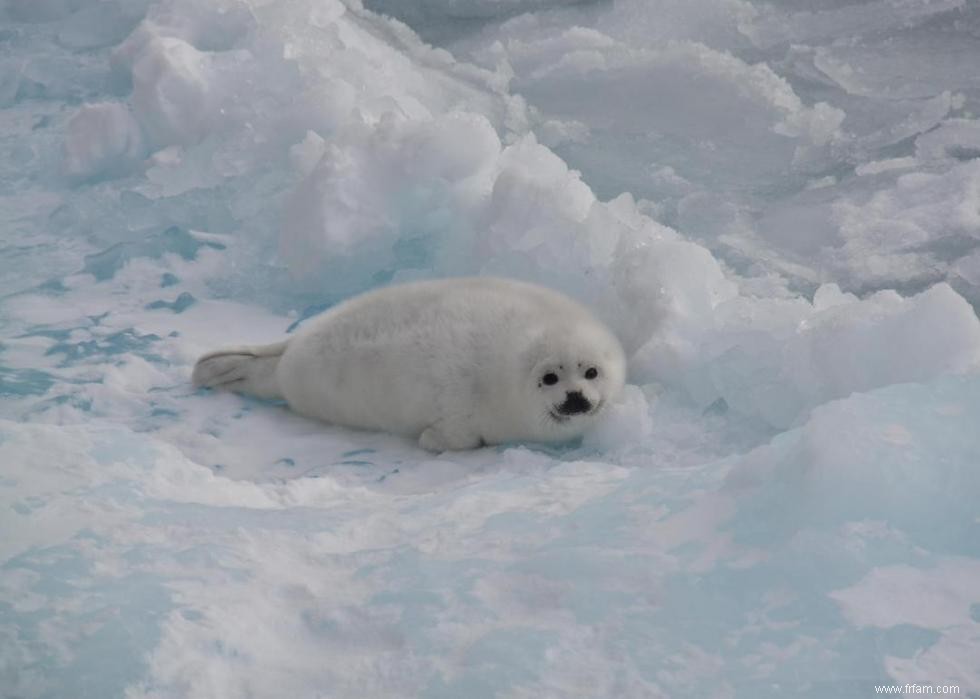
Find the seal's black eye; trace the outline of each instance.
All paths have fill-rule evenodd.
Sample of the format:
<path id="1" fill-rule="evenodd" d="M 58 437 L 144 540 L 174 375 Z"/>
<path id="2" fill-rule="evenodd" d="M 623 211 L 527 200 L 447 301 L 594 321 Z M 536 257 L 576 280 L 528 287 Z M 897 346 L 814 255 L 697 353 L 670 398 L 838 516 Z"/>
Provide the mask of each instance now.
<path id="1" fill-rule="evenodd" d="M 595 379 L 598 375 L 598 371 L 595 367 L 591 367 L 584 372 L 584 377 L 588 380 Z"/>
<path id="2" fill-rule="evenodd" d="M 542 377 L 542 382 L 547 385 L 553 385 L 557 383 L 559 379 L 557 375 L 553 372 L 549 372 Z"/>

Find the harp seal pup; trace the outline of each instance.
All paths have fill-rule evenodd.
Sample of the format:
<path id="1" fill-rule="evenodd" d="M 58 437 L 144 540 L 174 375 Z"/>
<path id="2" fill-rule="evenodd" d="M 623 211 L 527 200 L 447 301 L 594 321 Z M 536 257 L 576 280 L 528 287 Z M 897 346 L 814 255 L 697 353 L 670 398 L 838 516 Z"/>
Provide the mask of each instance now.
<path id="1" fill-rule="evenodd" d="M 561 442 L 581 435 L 623 388 L 627 367 L 619 340 L 584 307 L 560 293 L 532 284 L 492 277 L 473 277 L 409 283 L 375 290 L 350 299 L 313 318 L 291 338 L 273 345 L 221 349 L 201 356 L 193 371 L 193 382 L 199 386 L 229 390 L 265 398 L 282 398 L 297 413 L 340 426 L 384 431 L 418 438 L 419 446 L 431 451 L 460 450 L 507 442 Z"/>

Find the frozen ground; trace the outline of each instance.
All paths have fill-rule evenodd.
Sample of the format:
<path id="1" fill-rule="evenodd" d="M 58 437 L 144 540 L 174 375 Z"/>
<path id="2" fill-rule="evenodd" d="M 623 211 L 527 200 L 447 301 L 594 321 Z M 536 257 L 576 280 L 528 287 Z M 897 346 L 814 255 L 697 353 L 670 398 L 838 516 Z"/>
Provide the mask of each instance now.
<path id="1" fill-rule="evenodd" d="M 0 696 L 5 698 L 475 697 L 868 697 L 879 684 L 958 685 L 961 696 L 980 696 L 980 119 L 980 8 L 969 0 L 613 0 L 411 0 L 0 0 Z M 227 342 L 271 340 L 342 297 L 389 281 L 480 272 L 534 279 L 578 296 L 619 332 L 631 355 L 631 387 L 603 425 L 579 443 L 558 449 L 519 446 L 435 457 L 400 439 L 321 426 L 264 403 L 193 391 L 187 381 L 196 354 Z"/>

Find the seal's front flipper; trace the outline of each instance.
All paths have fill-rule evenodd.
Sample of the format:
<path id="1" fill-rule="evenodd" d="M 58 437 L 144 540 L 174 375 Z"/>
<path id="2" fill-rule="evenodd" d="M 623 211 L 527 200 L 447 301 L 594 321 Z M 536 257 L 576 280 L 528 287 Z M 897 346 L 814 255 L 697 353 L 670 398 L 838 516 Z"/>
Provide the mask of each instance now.
<path id="1" fill-rule="evenodd" d="M 462 423 L 454 424 L 445 420 L 441 420 L 423 431 L 419 438 L 419 447 L 432 452 L 454 451 L 474 449 L 484 446 L 485 442 L 476 431 L 472 430 L 469 426 Z"/>
<path id="2" fill-rule="evenodd" d="M 286 345 L 285 341 L 277 344 L 255 347 L 238 347 L 219 350 L 206 354 L 199 359 L 194 368 L 192 376 L 193 383 L 198 386 L 228 390 L 264 398 L 283 398 L 276 380 L 275 371 Z"/>

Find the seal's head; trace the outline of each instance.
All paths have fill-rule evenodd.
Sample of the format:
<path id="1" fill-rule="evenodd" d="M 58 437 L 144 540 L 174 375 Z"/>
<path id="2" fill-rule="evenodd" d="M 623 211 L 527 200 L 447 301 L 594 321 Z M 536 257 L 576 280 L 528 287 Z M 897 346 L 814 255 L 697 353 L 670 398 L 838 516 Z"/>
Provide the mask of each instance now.
<path id="1" fill-rule="evenodd" d="M 578 327 L 558 329 L 549 332 L 536 343 L 531 369 L 526 380 L 535 412 L 534 421 L 544 437 L 556 440 L 568 439 L 584 432 L 608 404 L 618 396 L 624 385 L 626 369 L 624 353 L 618 340 L 605 328 L 596 324 L 586 324 Z"/>

